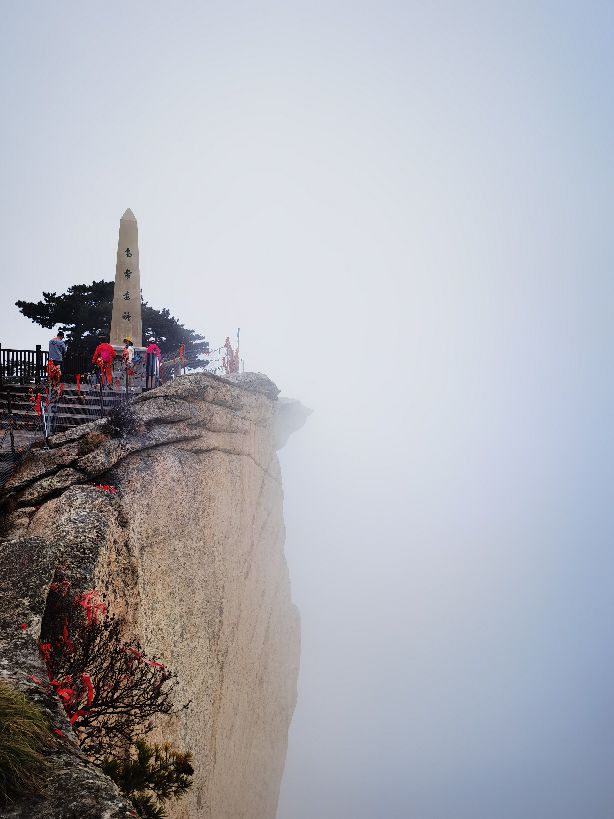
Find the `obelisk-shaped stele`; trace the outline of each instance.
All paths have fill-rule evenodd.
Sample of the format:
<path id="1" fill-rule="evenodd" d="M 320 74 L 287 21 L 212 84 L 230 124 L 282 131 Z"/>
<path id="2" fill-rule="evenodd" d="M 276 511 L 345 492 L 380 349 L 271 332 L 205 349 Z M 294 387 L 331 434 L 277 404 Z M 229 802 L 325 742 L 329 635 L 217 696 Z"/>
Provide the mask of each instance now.
<path id="1" fill-rule="evenodd" d="M 111 328 L 110 343 L 115 346 L 123 346 L 123 338 L 130 336 L 135 347 L 142 347 L 142 326 L 138 234 L 137 222 L 132 211 L 127 208 L 120 221 Z"/>

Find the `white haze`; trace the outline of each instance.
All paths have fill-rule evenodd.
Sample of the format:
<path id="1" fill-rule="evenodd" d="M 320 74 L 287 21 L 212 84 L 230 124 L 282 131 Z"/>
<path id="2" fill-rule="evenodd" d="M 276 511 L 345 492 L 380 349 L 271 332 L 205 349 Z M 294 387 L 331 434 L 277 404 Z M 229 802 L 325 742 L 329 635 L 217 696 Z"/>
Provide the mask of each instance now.
<path id="1" fill-rule="evenodd" d="M 3 2 L 0 27 L 2 345 L 30 348 L 50 335 L 21 317 L 12 302 L 113 275 L 119 217 L 130 206 L 139 221 L 143 296 L 219 343 L 240 326 L 246 368 L 268 373 L 284 391 L 316 411 L 281 452 L 292 593 L 302 615 L 302 666 L 277 819 L 610 819 L 614 812 L 613 510 L 612 270 L 613 18 L 611 4 L 559 2 L 174 2 Z"/>

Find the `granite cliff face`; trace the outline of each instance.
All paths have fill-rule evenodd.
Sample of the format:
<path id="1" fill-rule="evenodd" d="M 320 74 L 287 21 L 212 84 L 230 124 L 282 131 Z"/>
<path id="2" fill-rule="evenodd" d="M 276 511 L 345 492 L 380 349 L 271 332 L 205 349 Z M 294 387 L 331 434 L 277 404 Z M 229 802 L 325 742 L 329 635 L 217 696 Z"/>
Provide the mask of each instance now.
<path id="1" fill-rule="evenodd" d="M 178 803 L 169 803 L 168 816 L 185 819 L 274 819 L 286 751 L 287 733 L 295 703 L 299 655 L 299 618 L 293 605 L 283 547 L 282 487 L 276 449 L 307 415 L 299 403 L 277 400 L 277 389 L 266 377 L 247 373 L 231 381 L 204 374 L 182 377 L 133 401 L 131 416 L 120 430 L 103 420 L 52 438 L 51 449 L 32 452 L 4 488 L 4 539 L 0 546 L 0 653 L 0 673 L 46 707 L 55 723 L 70 737 L 70 729 L 58 703 L 27 679 L 30 674 L 45 676 L 36 645 L 49 582 L 59 565 L 82 587 L 101 589 L 149 654 L 158 654 L 178 675 L 177 704 L 192 700 L 189 708 L 159 723 L 154 739 L 166 740 L 193 752 L 195 764 L 194 788 Z M 53 773 L 49 800 L 16 806 L 10 816 L 125 816 L 127 808 L 111 783 L 91 767 L 68 741 L 62 752 L 63 787 Z M 66 809 L 67 798 L 53 813 L 54 792 L 69 789 L 80 793 L 89 804 Z M 116 496 L 98 489 L 94 483 L 116 486 Z M 27 623 L 25 632 L 15 625 Z"/>

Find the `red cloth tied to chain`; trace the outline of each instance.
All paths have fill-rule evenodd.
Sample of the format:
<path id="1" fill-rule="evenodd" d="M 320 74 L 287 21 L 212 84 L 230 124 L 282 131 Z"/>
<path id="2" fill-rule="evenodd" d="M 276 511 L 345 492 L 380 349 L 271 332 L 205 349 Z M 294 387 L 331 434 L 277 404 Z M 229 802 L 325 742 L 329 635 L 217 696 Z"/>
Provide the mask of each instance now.
<path id="1" fill-rule="evenodd" d="M 85 592 L 84 592 L 82 596 L 75 599 L 75 603 L 85 609 L 87 617 L 87 624 L 88 626 L 94 623 L 98 623 L 98 616 L 106 614 L 107 606 L 99 598 L 98 592 L 95 590 L 90 590 Z"/>
<path id="2" fill-rule="evenodd" d="M 91 679 L 88 674 L 82 673 L 81 678 L 82 683 L 86 690 L 87 694 L 87 705 L 91 707 L 94 697 L 94 691 Z"/>
<path id="3" fill-rule="evenodd" d="M 52 360 L 48 360 L 48 376 L 49 382 L 57 386 L 61 385 L 60 384 L 61 374 L 61 370 L 59 366 L 55 364 Z"/>
<path id="4" fill-rule="evenodd" d="M 111 485 L 94 485 L 94 488 L 96 488 L 114 495 L 117 494 L 117 488 Z"/>
<path id="5" fill-rule="evenodd" d="M 36 397 L 36 399 L 34 405 L 34 410 L 36 414 L 40 416 L 42 411 L 41 406 L 41 393 L 39 392 Z"/>
<path id="6" fill-rule="evenodd" d="M 74 700 L 76 693 L 75 689 L 72 686 L 72 676 L 67 676 L 62 681 L 54 680 L 56 679 L 50 680 L 50 684 L 56 691 L 56 693 L 63 703 L 65 708 L 68 709 L 69 703 Z"/>
<path id="7" fill-rule="evenodd" d="M 69 721 L 71 725 L 75 723 L 80 717 L 85 715 L 86 711 L 82 709 L 79 709 L 71 716 Z"/>
<path id="8" fill-rule="evenodd" d="M 78 397 L 80 398 L 82 397 L 81 392 L 81 377 L 80 373 L 75 375 L 76 388 Z"/>
<path id="9" fill-rule="evenodd" d="M 73 652 L 74 650 L 74 646 L 70 638 L 67 618 L 65 618 L 63 628 L 62 635 L 59 640 L 65 645 L 68 651 Z"/>
<path id="10" fill-rule="evenodd" d="M 55 690 L 57 694 L 61 699 L 66 706 L 75 696 L 75 690 L 72 688 L 68 688 L 60 687 Z"/>

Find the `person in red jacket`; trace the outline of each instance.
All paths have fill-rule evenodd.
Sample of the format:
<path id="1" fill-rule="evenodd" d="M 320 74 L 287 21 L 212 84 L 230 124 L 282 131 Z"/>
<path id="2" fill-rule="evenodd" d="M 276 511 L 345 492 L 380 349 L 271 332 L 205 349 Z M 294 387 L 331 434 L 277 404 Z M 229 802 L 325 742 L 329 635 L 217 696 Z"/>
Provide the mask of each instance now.
<path id="1" fill-rule="evenodd" d="M 101 376 L 101 385 L 107 384 L 112 387 L 113 382 L 112 365 L 116 354 L 114 348 L 107 342 L 102 342 L 97 346 L 92 359 L 93 363 L 100 368 Z"/>

